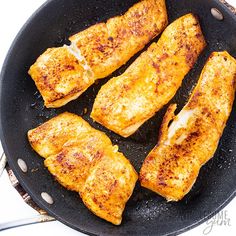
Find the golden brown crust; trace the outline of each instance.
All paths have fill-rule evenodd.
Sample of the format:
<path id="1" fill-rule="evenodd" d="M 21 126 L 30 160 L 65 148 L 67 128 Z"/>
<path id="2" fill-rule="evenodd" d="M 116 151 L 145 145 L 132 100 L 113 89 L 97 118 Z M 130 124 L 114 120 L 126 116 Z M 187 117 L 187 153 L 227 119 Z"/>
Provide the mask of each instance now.
<path id="1" fill-rule="evenodd" d="M 53 118 L 34 129 L 28 131 L 28 138 L 31 145 L 34 150 L 41 156 L 45 158 L 50 157 L 48 156 L 54 155 L 60 152 L 64 144 L 65 144 L 70 140 L 79 139 L 83 135 L 90 130 L 93 130 L 96 135 L 101 134 L 102 138 L 102 143 L 109 145 L 111 145 L 111 142 L 107 136 L 101 132 L 100 134 L 97 130 L 91 128 L 89 124 L 80 117 L 74 114 L 67 112 L 65 112 Z"/>
<path id="2" fill-rule="evenodd" d="M 202 51 L 206 44 L 198 21 L 193 14 L 188 14 L 175 21 L 166 28 L 158 42 L 151 45 L 146 52 L 142 53 L 140 57 L 136 59 L 134 63 L 120 76 L 111 79 L 101 88 L 95 100 L 91 116 L 94 120 L 124 137 L 127 137 L 135 132 L 144 122 L 150 118 L 170 100 L 174 96 L 184 77 L 193 66 L 198 56 Z"/>
<path id="3" fill-rule="evenodd" d="M 60 107 L 80 96 L 97 79 L 106 77 L 128 61 L 131 57 L 145 46 L 149 41 L 160 33 L 167 26 L 167 14 L 164 0 L 143 0 L 132 7 L 122 16 L 113 17 L 105 23 L 100 23 L 92 26 L 85 30 L 70 37 L 72 43 L 70 47 L 66 46 L 57 48 L 50 48 L 44 52 L 30 68 L 29 73 L 34 81 L 44 100 L 46 107 Z"/>
<path id="4" fill-rule="evenodd" d="M 110 19 L 105 23 L 97 24 L 71 37 L 70 36 L 70 41 L 76 44 L 79 49 L 94 73 L 96 78 L 103 78 L 107 76 L 124 64 L 137 52 L 143 48 L 150 40 L 156 36 L 166 27 L 168 22 L 165 4 L 165 0 L 143 0 L 133 6 L 122 16 L 117 16 Z"/>
<path id="5" fill-rule="evenodd" d="M 87 88 L 94 83 L 94 78 L 91 72 L 87 71 L 79 60 L 72 54 L 67 46 L 57 48 L 49 48 L 37 59 L 36 63 L 31 66 L 29 72 L 42 96 L 45 102 L 45 107 L 58 107 L 63 105 L 69 101 L 67 100 L 72 100 L 78 97 Z"/>
<path id="6" fill-rule="evenodd" d="M 138 177 L 136 172 L 130 163 L 122 153 L 118 152 L 118 147 L 112 145 L 111 141 L 104 133 L 93 128 L 79 116 L 67 112 L 53 118 L 40 126 L 28 132 L 28 138 L 31 145 L 35 151 L 45 158 L 44 164 L 55 178 L 67 189 L 79 192 L 83 201 L 90 210 L 100 217 L 116 225 L 120 224 L 122 219 L 122 213 L 128 200 L 132 193 Z"/>
<path id="7" fill-rule="evenodd" d="M 112 152 L 108 152 L 104 152 L 104 157 L 97 164 L 92 166 L 90 170 L 90 174 L 85 183 L 83 191 L 80 192 L 80 196 L 87 207 L 97 215 L 103 218 L 107 219 L 114 224 L 119 225 L 121 222 L 121 216 L 123 211 L 125 207 L 125 204 L 130 197 L 132 193 L 136 183 L 137 179 L 137 175 L 135 171 L 132 166 L 126 158 L 120 153 L 116 153 L 116 155 Z"/>
<path id="8" fill-rule="evenodd" d="M 197 85 L 192 94 L 188 102 L 181 111 L 175 118 L 164 135 L 165 139 L 151 151 L 145 160 L 140 172 L 140 177 L 141 185 L 156 192 L 169 200 L 177 201 L 181 199 L 189 192 L 197 177 L 200 169 L 214 154 L 232 108 L 235 94 L 236 72 L 236 60 L 226 52 L 213 52 L 203 70 Z"/>

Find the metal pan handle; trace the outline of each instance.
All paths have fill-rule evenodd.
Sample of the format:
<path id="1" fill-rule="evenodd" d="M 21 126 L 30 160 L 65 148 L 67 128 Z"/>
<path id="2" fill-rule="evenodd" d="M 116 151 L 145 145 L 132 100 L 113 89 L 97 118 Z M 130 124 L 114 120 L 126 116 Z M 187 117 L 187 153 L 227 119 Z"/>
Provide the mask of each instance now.
<path id="1" fill-rule="evenodd" d="M 30 218 L 21 219 L 14 221 L 7 222 L 3 223 L 0 224 L 0 231 L 1 231 L 17 227 L 29 225 L 39 223 L 54 221 L 55 219 L 53 217 L 46 215 L 37 215 L 37 216 Z"/>
<path id="2" fill-rule="evenodd" d="M 6 163 L 7 163 L 7 159 L 5 153 L 2 153 L 0 157 L 0 178 L 2 174 L 4 169 L 5 169 Z"/>
<path id="3" fill-rule="evenodd" d="M 51 221 L 55 221 L 55 218 L 52 217 L 46 214 L 46 212 L 38 207 L 33 201 L 30 196 L 26 193 L 19 183 L 11 169 L 7 166 L 7 159 L 5 153 L 2 153 L 0 157 L 0 178 L 5 168 L 6 169 L 10 178 L 11 182 L 13 186 L 19 193 L 22 197 L 25 203 L 26 203 L 39 212 L 39 215 L 29 218 L 21 219 L 13 221 L 0 223 L 0 231 L 17 227 L 24 226 L 32 224 L 47 222 Z"/>

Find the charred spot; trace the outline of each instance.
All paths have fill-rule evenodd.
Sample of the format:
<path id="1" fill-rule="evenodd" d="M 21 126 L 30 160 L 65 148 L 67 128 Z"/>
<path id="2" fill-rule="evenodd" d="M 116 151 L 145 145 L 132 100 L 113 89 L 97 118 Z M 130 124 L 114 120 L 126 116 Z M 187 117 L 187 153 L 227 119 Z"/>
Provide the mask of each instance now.
<path id="1" fill-rule="evenodd" d="M 130 88 L 130 86 L 125 84 L 124 83 L 123 87 L 125 91 L 128 91 Z"/>
<path id="2" fill-rule="evenodd" d="M 72 155 L 76 158 L 79 158 L 80 159 L 84 157 L 84 156 L 81 152 L 79 153 L 75 153 Z"/>
<path id="3" fill-rule="evenodd" d="M 66 169 L 62 169 L 61 172 L 63 174 L 67 174 L 67 170 Z"/>
<path id="4" fill-rule="evenodd" d="M 103 106 L 101 108 L 102 111 L 106 111 L 107 108 Z"/>
<path id="5" fill-rule="evenodd" d="M 186 140 L 186 142 L 190 143 L 191 141 L 196 139 L 201 136 L 200 132 L 198 129 L 197 131 L 191 132 L 185 140 Z"/>
<path id="6" fill-rule="evenodd" d="M 193 66 L 195 62 L 195 57 L 194 53 L 193 53 L 189 51 L 186 53 L 186 62 L 189 66 L 190 68 L 193 67 Z"/>
<path id="7" fill-rule="evenodd" d="M 218 96 L 216 95 L 220 95 L 220 90 L 216 88 L 215 87 L 212 91 L 213 95 Z M 217 74 L 216 76 L 218 76 Z"/>
<path id="8" fill-rule="evenodd" d="M 65 156 L 63 152 L 62 152 L 58 154 L 57 156 L 57 160 L 60 164 L 62 162 Z"/>
<path id="9" fill-rule="evenodd" d="M 126 29 L 122 29 L 120 32 L 120 34 L 121 36 L 119 37 L 123 38 L 123 36 L 125 36 L 127 32 Z"/>
<path id="10" fill-rule="evenodd" d="M 98 204 L 98 201 L 96 197 L 92 197 L 92 199 L 94 202 L 94 203 Z"/>
<path id="11" fill-rule="evenodd" d="M 104 53 L 105 52 L 105 48 L 106 48 L 104 45 L 100 44 L 97 48 L 100 52 Z"/>
<path id="12" fill-rule="evenodd" d="M 158 179 L 158 183 L 156 184 L 163 186 L 167 186 L 167 185 L 164 178 L 161 176 L 159 176 Z"/>
<path id="13" fill-rule="evenodd" d="M 202 110 L 202 114 L 204 115 L 208 113 L 209 113 L 209 109 L 206 107 L 205 106 Z"/>
<path id="14" fill-rule="evenodd" d="M 137 36 L 143 36 L 144 33 L 143 32 L 140 28 L 141 27 L 136 27 L 133 31 L 132 29 L 132 33 Z"/>
<path id="15" fill-rule="evenodd" d="M 69 70 L 74 70 L 76 68 L 72 65 L 65 65 L 64 68 L 66 70 L 71 71 Z"/>
<path id="16" fill-rule="evenodd" d="M 202 95 L 202 93 L 198 91 L 196 91 L 190 101 L 189 104 L 190 107 L 194 107 L 194 104 L 195 106 L 198 101 L 199 97 L 203 96 Z"/>
<path id="17" fill-rule="evenodd" d="M 148 163 L 153 161 L 155 157 L 156 156 L 150 155 L 149 155 L 147 159 L 146 158 L 145 163 L 148 164 Z"/>
<path id="18" fill-rule="evenodd" d="M 75 167 L 75 166 L 71 164 L 67 161 L 63 164 L 63 167 L 65 167 L 70 171 L 76 168 Z"/>
<path id="19" fill-rule="evenodd" d="M 163 54 L 160 58 L 159 60 L 164 60 L 168 58 L 170 56 L 166 53 L 163 53 Z"/>
<path id="20" fill-rule="evenodd" d="M 111 192 L 117 187 L 118 183 L 118 181 L 116 179 L 113 184 L 111 184 L 109 191 L 110 192 Z"/>
<path id="21" fill-rule="evenodd" d="M 150 40 L 154 37 L 152 36 L 159 34 L 161 32 L 159 28 L 155 28 L 154 33 L 154 34 L 150 32 L 149 35 L 150 36 L 149 39 Z"/>
<path id="22" fill-rule="evenodd" d="M 135 11 L 133 15 L 135 16 L 133 17 L 139 18 L 143 16 L 143 14 L 141 12 L 137 11 Z"/>
<path id="23" fill-rule="evenodd" d="M 104 153 L 102 151 L 98 150 L 95 155 L 95 156 L 93 157 L 98 159 L 102 157 Z"/>
<path id="24" fill-rule="evenodd" d="M 224 57 L 224 60 L 227 61 L 227 57 Z"/>
<path id="25" fill-rule="evenodd" d="M 157 73 L 160 73 L 160 68 L 159 64 L 158 64 L 154 62 L 153 61 L 152 65 L 155 69 Z"/>
<path id="26" fill-rule="evenodd" d="M 108 36 L 108 40 L 112 42 L 114 41 L 114 38 L 110 36 L 109 38 Z"/>
<path id="27" fill-rule="evenodd" d="M 190 136 L 193 138 L 199 137 L 200 136 L 200 132 L 199 131 L 195 131 L 195 132 L 190 133 Z"/>
<path id="28" fill-rule="evenodd" d="M 201 39 L 202 38 L 202 34 L 198 32 L 195 36 L 197 37 L 195 38 Z"/>
<path id="29" fill-rule="evenodd" d="M 191 47 L 187 44 L 186 43 L 185 47 L 187 50 L 188 51 L 192 50 L 191 49 Z"/>

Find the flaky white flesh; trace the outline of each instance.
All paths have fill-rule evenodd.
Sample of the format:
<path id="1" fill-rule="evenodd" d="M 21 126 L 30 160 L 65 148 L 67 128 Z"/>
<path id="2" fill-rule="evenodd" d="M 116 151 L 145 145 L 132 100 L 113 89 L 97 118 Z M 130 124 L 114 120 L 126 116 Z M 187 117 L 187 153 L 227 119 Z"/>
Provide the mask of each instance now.
<path id="1" fill-rule="evenodd" d="M 177 105 L 171 105 L 167 111 L 163 121 L 158 143 L 154 149 L 150 152 L 144 162 L 140 172 L 140 177 L 141 185 L 152 190 L 161 195 L 170 201 L 177 201 L 183 198 L 189 192 L 197 177 L 200 169 L 214 154 L 232 108 L 235 94 L 236 76 L 236 60 L 226 52 L 213 52 L 202 71 L 200 78 L 188 102 L 176 117 L 173 115 Z M 170 120 L 172 121 L 169 127 Z"/>

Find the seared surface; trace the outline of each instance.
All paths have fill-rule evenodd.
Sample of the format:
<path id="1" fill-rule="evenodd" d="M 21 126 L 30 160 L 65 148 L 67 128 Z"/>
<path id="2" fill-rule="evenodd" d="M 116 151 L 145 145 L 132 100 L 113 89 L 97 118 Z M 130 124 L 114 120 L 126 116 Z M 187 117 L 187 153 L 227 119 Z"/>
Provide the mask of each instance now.
<path id="1" fill-rule="evenodd" d="M 105 23 L 99 23 L 81 32 L 70 37 L 70 41 L 76 44 L 79 49 L 94 73 L 96 78 L 103 78 L 107 76 L 124 64 L 137 52 L 143 48 L 148 42 L 156 36 L 166 27 L 168 22 L 166 9 L 164 0 L 143 0 L 133 6 L 122 16 L 118 16 L 110 19 Z"/>
<path id="2" fill-rule="evenodd" d="M 137 178 L 137 174 L 132 166 L 122 153 L 118 152 L 118 146 L 112 146 L 111 141 L 104 133 L 93 128 L 79 116 L 67 112 L 53 118 L 40 126 L 28 132 L 28 138 L 31 145 L 35 151 L 45 158 L 44 164 L 48 169 L 63 186 L 70 190 L 78 191 L 83 201 L 91 211 L 100 217 L 114 224 L 120 224 L 122 219 L 122 213 L 128 200 L 132 194 Z"/>
<path id="3" fill-rule="evenodd" d="M 197 177 L 200 169 L 214 154 L 232 108 L 234 99 L 236 82 L 236 60 L 226 52 L 213 52 L 203 70 L 197 85 L 192 94 L 188 102 L 177 116 L 174 116 L 176 105 L 171 105 L 166 114 L 163 121 L 158 143 L 154 149 L 149 154 L 145 160 L 140 173 L 140 179 L 142 186 L 150 189 L 156 192 L 171 201 L 177 201 L 183 198 L 189 192 Z"/>
<path id="4" fill-rule="evenodd" d="M 174 96 L 184 77 L 193 66 L 206 44 L 198 21 L 193 14 L 188 14 L 175 21 L 166 28 L 158 42 L 151 45 L 146 52 L 142 53 L 140 57 L 120 76 L 113 78 L 103 85 L 96 98 L 91 115 L 94 120 L 122 136 L 127 137 L 135 132 L 144 122 L 150 118 L 170 100 Z"/>
<path id="5" fill-rule="evenodd" d="M 164 0 L 143 0 L 133 6 L 122 16 L 118 16 L 110 19 L 105 23 L 96 24 L 83 31 L 76 34 L 69 38 L 72 43 L 70 47 L 65 46 L 57 48 L 51 48 L 44 52 L 30 68 L 29 73 L 34 81 L 44 100 L 46 107 L 59 107 L 78 97 L 97 79 L 106 77 L 128 61 L 131 57 L 145 46 L 149 41 L 160 33 L 167 26 L 167 14 Z"/>

